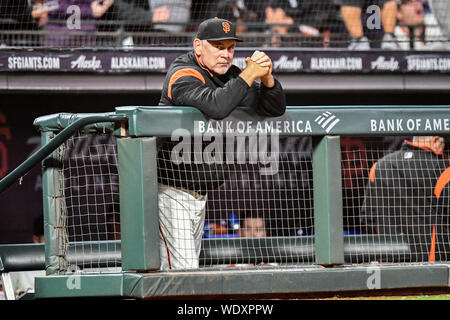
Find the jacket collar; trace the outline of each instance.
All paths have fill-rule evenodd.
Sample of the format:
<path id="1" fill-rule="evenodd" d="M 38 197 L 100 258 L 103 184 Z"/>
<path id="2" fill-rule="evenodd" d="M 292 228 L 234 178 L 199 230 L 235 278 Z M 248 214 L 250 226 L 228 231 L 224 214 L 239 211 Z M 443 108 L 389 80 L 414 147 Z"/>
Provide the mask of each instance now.
<path id="1" fill-rule="evenodd" d="M 190 52 L 191 58 L 194 62 L 196 64 L 202 69 L 207 72 L 210 76 L 212 78 L 214 78 L 214 74 L 205 66 L 201 64 L 201 63 L 198 59 L 198 58 L 193 50 Z"/>

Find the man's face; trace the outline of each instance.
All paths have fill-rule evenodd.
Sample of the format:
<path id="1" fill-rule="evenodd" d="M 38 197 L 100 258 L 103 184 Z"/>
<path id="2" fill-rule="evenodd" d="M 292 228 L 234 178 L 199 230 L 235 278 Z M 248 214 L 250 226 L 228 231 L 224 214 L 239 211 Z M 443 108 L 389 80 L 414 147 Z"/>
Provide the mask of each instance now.
<path id="1" fill-rule="evenodd" d="M 266 236 L 266 232 L 263 219 L 259 218 L 247 218 L 244 223 L 243 229 L 242 227 L 240 231 L 240 236 L 243 237 L 264 237 Z"/>
<path id="2" fill-rule="evenodd" d="M 204 41 L 197 39 L 195 40 L 194 45 L 195 52 L 198 57 L 200 63 L 214 73 L 218 75 L 222 75 L 226 73 L 232 64 L 233 59 L 234 55 L 235 45 L 235 40 Z"/>

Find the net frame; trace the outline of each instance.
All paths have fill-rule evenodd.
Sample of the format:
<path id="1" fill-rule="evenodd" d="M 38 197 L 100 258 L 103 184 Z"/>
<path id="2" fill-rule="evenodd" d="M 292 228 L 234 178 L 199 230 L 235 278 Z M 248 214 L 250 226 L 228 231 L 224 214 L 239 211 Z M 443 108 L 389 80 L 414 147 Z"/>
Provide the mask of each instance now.
<path id="1" fill-rule="evenodd" d="M 177 143 L 161 139 L 158 157 L 161 175 L 159 183 L 167 189 L 167 185 L 173 185 L 173 197 L 181 196 L 177 192 L 190 190 L 191 194 L 197 193 L 198 196 L 207 195 L 203 241 L 211 242 L 209 252 L 202 252 L 200 267 L 227 266 L 249 266 L 268 263 L 275 265 L 292 264 L 309 264 L 315 261 L 310 249 L 313 245 L 311 234 L 313 233 L 314 223 L 312 209 L 312 183 L 311 150 L 297 153 L 296 148 L 303 147 L 299 140 L 311 144 L 310 139 L 282 137 L 280 144 L 288 151 L 281 151 L 277 170 L 275 174 L 261 174 L 264 165 L 257 163 L 261 146 L 252 144 L 250 136 L 240 139 L 226 139 L 221 166 L 209 166 L 203 162 L 200 166 L 179 166 L 172 163 L 170 154 Z M 201 181 L 207 181 L 214 187 L 190 184 L 187 177 L 193 177 Z M 166 200 L 160 204 L 160 219 L 162 212 L 174 210 Z M 171 225 L 187 225 L 181 213 L 175 218 Z M 228 257 L 215 256 L 212 250 L 230 252 Z M 305 251 L 304 255 L 285 248 L 290 246 Z M 209 145 L 204 143 L 201 150 L 205 155 Z M 195 194 L 190 203 L 195 207 Z M 184 200 L 186 207 L 190 207 L 189 200 Z M 188 239 L 177 239 L 181 244 Z M 208 181 L 208 175 L 213 177 L 213 181 Z M 199 170 L 208 172 L 199 174 Z M 187 174 L 185 170 L 193 170 Z M 184 216 L 190 216 L 187 211 Z M 170 175 L 164 171 L 171 171 Z M 292 237 L 288 241 L 285 237 Z M 299 160 L 296 164 L 293 159 Z M 174 182 L 178 182 L 175 187 Z"/>
<path id="2" fill-rule="evenodd" d="M 66 257 L 69 262 L 68 269 L 76 270 L 74 266 L 83 266 L 83 269 L 91 269 L 90 272 L 115 272 L 120 269 L 120 257 L 116 253 L 121 251 L 116 240 L 120 239 L 119 179 L 117 169 L 117 149 L 114 135 L 110 133 L 102 133 L 88 134 L 79 133 L 72 136 L 63 146 L 64 157 L 61 177 L 65 180 L 60 183 L 65 188 L 61 192 L 65 198 L 65 205 L 60 219 L 65 219 L 66 233 Z M 106 253 L 102 252 L 97 242 L 109 242 L 109 245 L 105 245 Z M 108 259 L 102 262 L 104 254 L 109 255 L 116 255 L 115 259 Z"/>
<path id="3" fill-rule="evenodd" d="M 44 162 L 44 212 L 49 224 L 46 233 L 46 245 L 50 248 L 46 254 L 47 274 L 93 273 L 111 273 L 120 271 L 121 260 L 120 247 L 120 216 L 118 199 L 119 193 L 117 166 L 117 151 L 113 129 L 105 123 L 98 125 L 89 125 L 70 136 Z M 43 135 L 44 144 L 55 138 L 61 132 L 59 127 L 55 132 L 44 130 Z M 65 121 L 75 116 L 61 113 L 59 126 L 65 126 Z M 50 192 L 50 199 L 54 199 L 49 204 L 45 196 L 45 192 Z M 73 182 L 84 182 L 78 185 Z M 83 171 L 88 174 L 83 177 Z M 110 222 L 107 217 L 113 218 Z M 100 189 L 101 194 L 95 189 Z M 79 166 L 75 169 L 74 164 Z M 95 210 L 99 211 L 92 215 Z M 84 166 L 79 165 L 84 162 Z"/>

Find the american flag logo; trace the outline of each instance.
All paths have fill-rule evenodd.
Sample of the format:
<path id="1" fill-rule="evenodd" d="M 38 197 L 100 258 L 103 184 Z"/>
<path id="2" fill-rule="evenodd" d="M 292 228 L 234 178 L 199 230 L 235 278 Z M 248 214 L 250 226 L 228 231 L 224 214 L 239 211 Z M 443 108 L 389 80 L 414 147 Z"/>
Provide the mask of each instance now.
<path id="1" fill-rule="evenodd" d="M 326 111 L 319 115 L 314 121 L 319 125 L 328 133 L 334 128 L 336 124 L 340 122 L 340 119 L 338 118 L 330 112 Z"/>

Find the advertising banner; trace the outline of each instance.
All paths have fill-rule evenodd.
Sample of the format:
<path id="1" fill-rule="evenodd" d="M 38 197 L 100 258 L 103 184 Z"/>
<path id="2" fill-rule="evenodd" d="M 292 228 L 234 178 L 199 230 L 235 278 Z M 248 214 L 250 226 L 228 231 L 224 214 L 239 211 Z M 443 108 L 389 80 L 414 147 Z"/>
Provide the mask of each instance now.
<path id="1" fill-rule="evenodd" d="M 9 49 L 0 51 L 0 72 L 49 72 L 94 73 L 165 73 L 173 61 L 180 55 L 186 52 L 191 48 L 150 48 L 146 49 L 126 49 L 120 50 L 114 49 L 108 50 L 104 49 L 66 50 L 34 49 Z M 272 58 L 274 73 L 397 73 L 401 74 L 410 73 L 450 73 L 450 52 L 422 52 L 418 51 L 388 52 L 374 50 L 367 52 L 355 52 L 339 50 L 320 50 L 266 49 L 266 53 Z M 245 67 L 245 58 L 251 56 L 254 51 L 244 48 L 235 51 L 234 63 L 241 68 Z"/>

